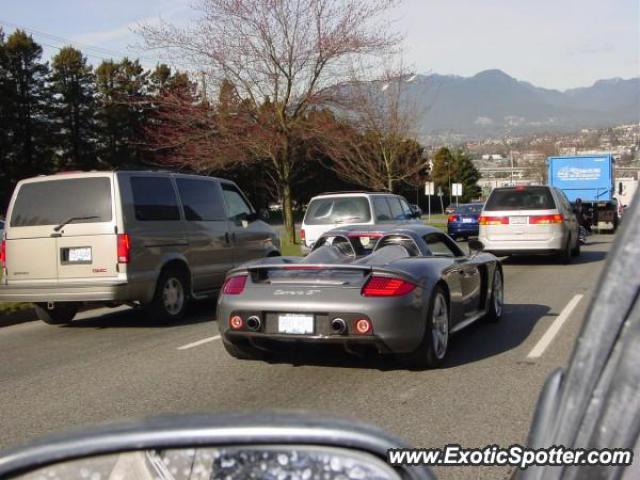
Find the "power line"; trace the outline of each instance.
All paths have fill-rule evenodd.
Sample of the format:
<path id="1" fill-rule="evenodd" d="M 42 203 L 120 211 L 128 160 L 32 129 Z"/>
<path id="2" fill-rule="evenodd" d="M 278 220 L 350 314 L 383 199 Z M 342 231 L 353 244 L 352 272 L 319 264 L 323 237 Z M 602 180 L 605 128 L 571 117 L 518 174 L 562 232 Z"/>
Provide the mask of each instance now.
<path id="1" fill-rule="evenodd" d="M 83 51 L 86 56 L 105 61 L 111 60 L 115 57 L 130 57 L 135 56 L 136 58 L 149 65 L 163 63 L 158 57 L 154 59 L 136 54 L 128 54 L 114 50 L 87 44 L 52 34 L 41 31 L 22 25 L 0 19 L 0 24 L 4 25 L 11 28 L 20 29 L 28 32 L 33 35 L 67 45 L 72 45 Z M 60 51 L 63 47 L 38 40 L 41 44 Z M 175 64 L 181 66 L 183 65 Z"/>

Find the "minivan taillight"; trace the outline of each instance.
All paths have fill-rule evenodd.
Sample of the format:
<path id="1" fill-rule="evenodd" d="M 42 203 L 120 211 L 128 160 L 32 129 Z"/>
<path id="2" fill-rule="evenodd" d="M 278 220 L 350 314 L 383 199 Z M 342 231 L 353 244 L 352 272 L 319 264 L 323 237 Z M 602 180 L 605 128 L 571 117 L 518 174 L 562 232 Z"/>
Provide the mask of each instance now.
<path id="1" fill-rule="evenodd" d="M 550 215 L 545 215 L 529 216 L 529 224 L 558 224 L 563 223 L 565 217 L 561 214 L 554 214 Z"/>
<path id="2" fill-rule="evenodd" d="M 128 264 L 130 260 L 130 238 L 128 234 L 124 233 L 117 235 L 117 253 L 118 263 Z"/>
<path id="3" fill-rule="evenodd" d="M 6 240 L 2 240 L 0 246 L 0 265 L 3 267 L 7 266 L 6 265 L 6 261 L 7 257 L 6 256 Z"/>
<path id="4" fill-rule="evenodd" d="M 413 291 L 416 287 L 416 285 L 400 278 L 394 277 L 377 276 L 373 275 L 366 283 L 361 292 L 363 296 L 372 297 L 378 297 L 401 296 L 405 295 Z"/>
<path id="5" fill-rule="evenodd" d="M 236 295 L 241 294 L 244 290 L 247 278 L 247 275 L 238 275 L 228 278 L 225 282 L 223 288 L 223 293 L 229 295 Z"/>
<path id="6" fill-rule="evenodd" d="M 489 216 L 481 215 L 478 221 L 480 225 L 505 225 L 509 224 L 509 218 L 505 216 Z"/>

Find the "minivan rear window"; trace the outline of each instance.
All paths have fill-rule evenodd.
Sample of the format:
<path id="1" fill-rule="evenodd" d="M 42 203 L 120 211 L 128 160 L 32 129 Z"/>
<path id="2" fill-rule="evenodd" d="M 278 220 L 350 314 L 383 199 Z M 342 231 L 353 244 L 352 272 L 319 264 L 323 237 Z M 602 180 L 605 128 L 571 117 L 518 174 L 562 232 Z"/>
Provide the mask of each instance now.
<path id="1" fill-rule="evenodd" d="M 49 225 L 58 225 L 75 218 L 72 223 L 90 223 L 109 222 L 112 218 L 112 199 L 110 177 L 92 177 L 90 178 L 58 179 L 23 184 L 19 189 L 12 211 L 10 223 L 11 227 L 19 227 Z"/>
<path id="2" fill-rule="evenodd" d="M 371 217 L 370 206 L 366 197 L 328 197 L 315 199 L 310 202 L 305 216 L 304 223 L 308 225 L 325 225 L 337 223 L 360 223 L 370 221 Z"/>
<path id="3" fill-rule="evenodd" d="M 484 208 L 485 211 L 518 210 L 547 210 L 556 208 L 552 195 L 547 187 L 516 187 L 512 188 L 502 188 L 493 190 Z"/>

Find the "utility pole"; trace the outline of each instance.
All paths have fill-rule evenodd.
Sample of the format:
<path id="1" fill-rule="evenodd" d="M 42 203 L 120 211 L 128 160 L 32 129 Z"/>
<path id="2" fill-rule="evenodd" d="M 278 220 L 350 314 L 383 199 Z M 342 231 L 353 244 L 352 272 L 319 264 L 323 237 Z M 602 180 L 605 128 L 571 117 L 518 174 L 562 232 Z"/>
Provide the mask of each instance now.
<path id="1" fill-rule="evenodd" d="M 513 155 L 512 150 L 510 150 L 510 154 L 511 172 L 511 186 L 515 185 L 514 184 L 514 166 Z"/>

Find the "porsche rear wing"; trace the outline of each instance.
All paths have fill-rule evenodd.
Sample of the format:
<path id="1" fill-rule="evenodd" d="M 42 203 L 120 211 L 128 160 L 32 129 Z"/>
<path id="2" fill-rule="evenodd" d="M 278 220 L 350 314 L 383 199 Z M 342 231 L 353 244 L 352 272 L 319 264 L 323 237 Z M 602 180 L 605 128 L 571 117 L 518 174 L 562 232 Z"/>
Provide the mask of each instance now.
<path id="1" fill-rule="evenodd" d="M 310 271 L 308 272 L 317 271 L 319 272 L 326 271 L 362 272 L 362 276 L 366 277 L 373 273 L 382 275 L 399 277 L 405 280 L 417 283 L 417 279 L 407 273 L 400 270 L 382 266 L 368 265 L 358 265 L 348 264 L 344 265 L 332 264 L 293 263 L 287 264 L 280 263 L 276 264 L 261 264 L 238 267 L 231 270 L 227 273 L 227 277 L 233 276 L 244 273 L 249 273 L 254 278 L 267 278 L 269 271 Z"/>

